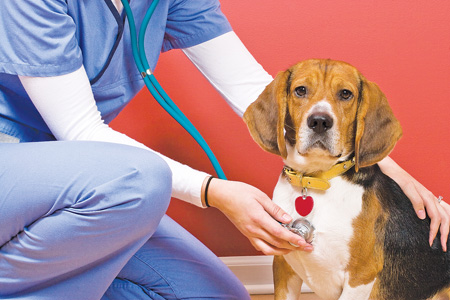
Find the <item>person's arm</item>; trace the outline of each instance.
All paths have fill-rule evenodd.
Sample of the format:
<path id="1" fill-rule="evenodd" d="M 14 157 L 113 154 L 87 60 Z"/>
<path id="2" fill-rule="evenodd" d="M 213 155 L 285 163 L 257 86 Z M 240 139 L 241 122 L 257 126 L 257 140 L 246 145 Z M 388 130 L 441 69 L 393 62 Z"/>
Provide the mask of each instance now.
<path id="1" fill-rule="evenodd" d="M 144 145 L 125 135 L 114 130 L 104 123 L 96 105 L 89 81 L 83 66 L 82 67 L 76 71 L 65 75 L 50 77 L 33 77 L 19 76 L 20 80 L 29 96 L 51 131 L 58 140 L 80 141 L 78 140 L 110 142 L 129 145 L 153 151 Z M 201 207 L 201 189 L 204 179 L 209 175 L 196 170 L 168 158 L 158 153 L 168 163 L 173 175 L 173 189 L 172 196 L 194 204 Z"/>
<path id="2" fill-rule="evenodd" d="M 82 67 L 76 71 L 65 75 L 50 77 L 32 77 L 20 76 L 20 80 L 35 106 L 52 132 L 58 140 L 78 140 L 111 142 L 129 145 L 151 150 L 144 145 L 112 129 L 104 123 L 97 108 L 85 69 Z M 227 216 L 236 224 L 240 224 L 242 231 L 254 236 L 251 243 L 258 244 L 257 248 L 268 254 L 283 254 L 294 248 L 289 242 L 302 246 L 306 243 L 298 236 L 282 228 L 279 224 L 267 214 L 261 221 L 258 217 L 265 206 L 277 220 L 285 222 L 290 220 L 282 217 L 286 214 L 273 204 L 267 196 L 258 190 L 242 183 L 223 180 L 216 180 L 218 184 L 214 183 L 211 187 L 211 203 L 215 203 L 219 198 L 222 204 L 231 199 L 233 203 L 229 205 L 235 208 L 244 204 L 245 210 L 235 210 Z M 172 171 L 173 192 L 172 196 L 192 203 L 202 207 L 202 187 L 208 175 L 172 160 L 158 153 L 168 164 Z M 251 230 L 247 228 L 261 228 L 260 221 L 271 225 L 267 234 L 267 229 Z M 252 242 L 257 239 L 262 240 L 267 240 L 267 246 L 264 242 Z M 250 205 L 245 205 L 246 201 Z M 250 214 L 246 213 L 250 209 Z"/>
<path id="3" fill-rule="evenodd" d="M 273 79 L 255 59 L 243 44 L 234 32 L 229 32 L 220 36 L 208 41 L 192 47 L 183 49 L 182 50 L 189 59 L 222 96 L 236 113 L 242 117 L 245 111 L 250 104 L 257 99 L 264 89 Z"/>
<path id="4" fill-rule="evenodd" d="M 230 220 L 249 240 L 254 247 L 266 254 L 284 255 L 291 250 L 297 249 L 290 244 L 298 245 L 302 250 L 312 251 L 312 246 L 308 244 L 300 237 L 283 228 L 277 221 L 287 223 L 293 219 L 280 208 L 273 203 L 269 197 L 258 189 L 245 183 L 213 179 L 208 190 L 209 204 L 223 212 Z M 252 56 L 233 31 L 220 36 L 195 46 L 182 49 L 185 54 L 222 96 L 236 113 L 241 117 L 247 108 L 261 93 L 264 89 L 273 79 Z"/>

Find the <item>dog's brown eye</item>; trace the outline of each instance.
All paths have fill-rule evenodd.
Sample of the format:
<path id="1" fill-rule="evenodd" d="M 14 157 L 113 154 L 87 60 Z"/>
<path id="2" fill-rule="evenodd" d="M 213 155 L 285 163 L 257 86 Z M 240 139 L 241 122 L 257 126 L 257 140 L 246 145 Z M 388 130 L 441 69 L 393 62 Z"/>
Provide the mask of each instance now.
<path id="1" fill-rule="evenodd" d="M 296 87 L 294 92 L 297 97 L 305 97 L 307 93 L 307 88 L 304 86 L 298 86 L 300 87 Z"/>
<path id="2" fill-rule="evenodd" d="M 353 98 L 353 93 L 350 91 L 346 89 L 344 89 L 339 92 L 339 98 L 342 100 L 351 100 L 349 99 Z"/>

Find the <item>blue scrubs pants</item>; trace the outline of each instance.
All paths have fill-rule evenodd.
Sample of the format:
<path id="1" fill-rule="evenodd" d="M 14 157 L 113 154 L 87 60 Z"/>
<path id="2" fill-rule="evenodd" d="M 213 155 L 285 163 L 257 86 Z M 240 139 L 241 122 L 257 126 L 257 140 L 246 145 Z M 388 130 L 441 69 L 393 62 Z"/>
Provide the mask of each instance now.
<path id="1" fill-rule="evenodd" d="M 161 158 L 148 151 L 118 144 L 90 142 L 42 142 L 14 144 L 0 143 L 0 299 L 197 299 L 250 299 L 244 287 L 222 262 L 203 245 L 165 214 L 171 196 L 171 174 L 169 168 Z"/>

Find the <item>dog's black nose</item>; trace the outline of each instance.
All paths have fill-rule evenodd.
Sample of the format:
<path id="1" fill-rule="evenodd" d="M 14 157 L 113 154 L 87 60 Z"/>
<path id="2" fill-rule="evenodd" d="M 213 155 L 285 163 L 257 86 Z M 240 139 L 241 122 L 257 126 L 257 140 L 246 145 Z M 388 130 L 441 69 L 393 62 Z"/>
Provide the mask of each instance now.
<path id="1" fill-rule="evenodd" d="M 308 117 L 307 122 L 308 127 L 314 131 L 314 132 L 319 134 L 325 132 L 333 126 L 333 119 L 327 114 L 322 114 L 324 113 L 320 114 L 313 114 Z"/>

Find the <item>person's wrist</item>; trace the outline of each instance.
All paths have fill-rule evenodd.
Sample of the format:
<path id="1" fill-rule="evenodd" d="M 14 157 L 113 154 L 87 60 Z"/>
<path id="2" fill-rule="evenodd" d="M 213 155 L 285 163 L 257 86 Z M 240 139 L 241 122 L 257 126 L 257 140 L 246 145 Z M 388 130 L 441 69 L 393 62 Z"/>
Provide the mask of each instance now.
<path id="1" fill-rule="evenodd" d="M 379 165 L 381 169 L 387 169 L 395 165 L 393 160 L 388 156 L 386 157 L 380 161 L 378 162 L 378 166 Z"/>
<path id="2" fill-rule="evenodd" d="M 388 156 L 378 163 L 378 164 L 380 168 L 383 173 L 391 178 L 398 184 L 403 188 L 403 184 L 404 186 L 409 180 L 413 179 L 407 172 L 396 163 L 393 159 Z"/>
<path id="3" fill-rule="evenodd" d="M 201 198 L 202 202 L 202 206 L 205 208 L 211 207 L 212 206 L 210 202 L 210 197 L 207 196 L 209 196 L 210 188 L 211 183 L 214 178 L 214 176 L 209 176 L 204 179 L 202 187 L 202 191 L 201 195 L 203 196 Z"/>
<path id="4" fill-rule="evenodd" d="M 393 159 L 388 156 L 381 160 L 381 161 L 377 163 L 383 173 L 387 175 L 392 178 L 394 177 L 398 177 L 399 174 L 400 176 L 403 170 L 400 167 Z"/>

